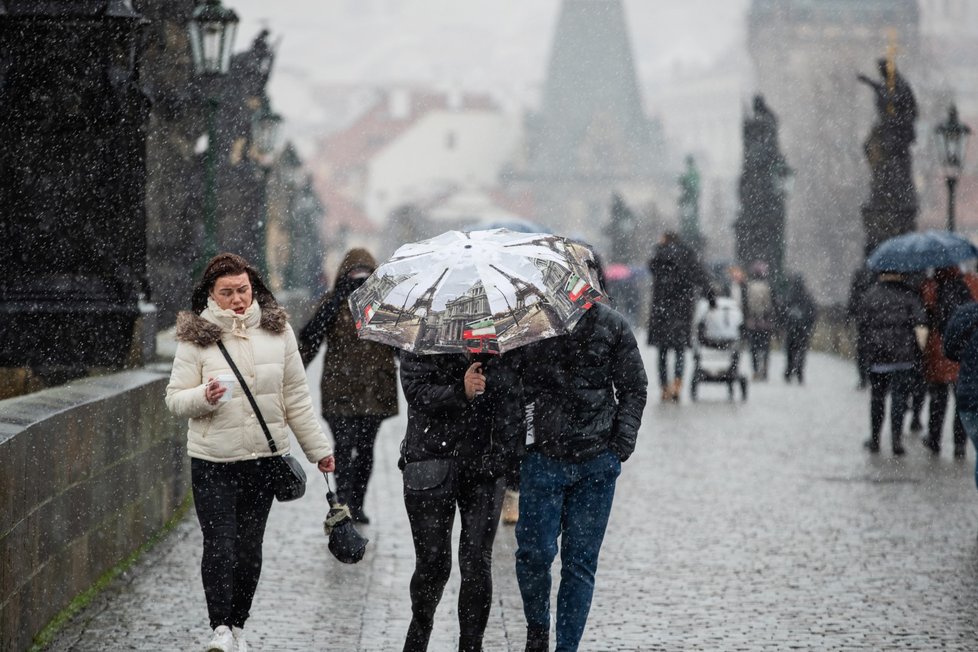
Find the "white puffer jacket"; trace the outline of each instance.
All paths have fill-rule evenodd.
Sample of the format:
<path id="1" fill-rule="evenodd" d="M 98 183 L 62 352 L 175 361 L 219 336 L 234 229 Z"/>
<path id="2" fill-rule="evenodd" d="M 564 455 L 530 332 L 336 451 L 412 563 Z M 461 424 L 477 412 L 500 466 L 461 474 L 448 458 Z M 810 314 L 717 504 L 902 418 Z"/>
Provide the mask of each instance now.
<path id="1" fill-rule="evenodd" d="M 213 300 L 208 300 L 208 306 L 199 316 L 189 312 L 178 314 L 176 334 L 178 345 L 166 394 L 166 405 L 177 416 L 189 418 L 188 452 L 191 457 L 218 462 L 227 462 L 251 459 L 272 455 L 265 435 L 247 398 L 235 382 L 231 400 L 211 405 L 205 400 L 204 387 L 210 378 L 233 373 L 215 342 L 221 340 L 250 388 L 263 415 L 280 454 L 289 451 L 288 427 L 292 429 L 308 460 L 314 463 L 332 454 L 332 449 L 320 425 L 310 397 L 305 373 L 293 331 L 282 308 L 276 305 L 260 306 L 256 300 L 242 316 L 219 308 Z"/>

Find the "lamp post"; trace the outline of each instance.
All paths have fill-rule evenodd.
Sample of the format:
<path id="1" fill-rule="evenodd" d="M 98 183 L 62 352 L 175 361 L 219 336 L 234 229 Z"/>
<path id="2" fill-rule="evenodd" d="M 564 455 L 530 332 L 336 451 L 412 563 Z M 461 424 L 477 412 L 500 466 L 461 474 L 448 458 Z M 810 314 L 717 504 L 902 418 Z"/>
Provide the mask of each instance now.
<path id="1" fill-rule="evenodd" d="M 233 10 L 224 7 L 219 0 L 204 0 L 194 11 L 188 25 L 189 36 L 196 75 L 204 80 L 207 87 L 207 147 L 205 168 L 204 260 L 208 260 L 217 253 L 216 230 L 217 197 L 216 192 L 216 163 L 217 159 L 216 144 L 216 115 L 219 104 L 214 81 L 228 72 L 239 17 Z"/>
<path id="2" fill-rule="evenodd" d="M 938 152 L 944 172 L 948 193 L 948 203 L 946 225 L 947 230 L 952 233 L 955 229 L 955 193 L 957 182 L 963 166 L 967 143 L 971 130 L 968 126 L 960 122 L 956 107 L 952 104 L 949 109 L 947 120 L 936 127 L 935 131 L 938 141 Z"/>
<path id="3" fill-rule="evenodd" d="M 266 99 L 252 116 L 250 137 L 251 145 L 251 158 L 258 166 L 260 177 L 260 213 L 256 225 L 256 236 L 257 264 L 264 274 L 268 274 L 267 263 L 268 197 L 267 191 L 268 179 L 273 162 L 273 157 L 278 145 L 278 139 L 282 117 L 271 110 Z"/>

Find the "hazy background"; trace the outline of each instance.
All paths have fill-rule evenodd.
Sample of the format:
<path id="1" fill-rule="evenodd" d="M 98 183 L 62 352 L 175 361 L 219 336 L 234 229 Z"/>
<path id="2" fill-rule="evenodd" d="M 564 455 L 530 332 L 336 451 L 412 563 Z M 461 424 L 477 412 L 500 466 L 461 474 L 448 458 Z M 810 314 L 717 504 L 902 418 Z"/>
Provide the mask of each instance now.
<path id="1" fill-rule="evenodd" d="M 277 109 L 288 118 L 314 123 L 321 109 L 314 100 L 317 86 L 334 84 L 418 84 L 491 92 L 504 107 L 515 109 L 535 102 L 538 86 L 545 76 L 547 59 L 560 4 L 558 0 L 524 0 L 504 2 L 481 0 L 296 0 L 268 4 L 266 0 L 234 0 L 228 3 L 241 17 L 237 47 L 246 47 L 261 27 L 269 27 L 274 38 L 283 37 L 270 88 Z M 677 3 L 660 0 L 626 0 L 625 5 L 640 84 L 644 90 L 668 80 L 677 68 L 706 67 L 728 53 L 743 50 L 744 16 L 749 0 L 686 0 Z M 656 113 L 656 101 L 645 92 L 646 112 Z"/>

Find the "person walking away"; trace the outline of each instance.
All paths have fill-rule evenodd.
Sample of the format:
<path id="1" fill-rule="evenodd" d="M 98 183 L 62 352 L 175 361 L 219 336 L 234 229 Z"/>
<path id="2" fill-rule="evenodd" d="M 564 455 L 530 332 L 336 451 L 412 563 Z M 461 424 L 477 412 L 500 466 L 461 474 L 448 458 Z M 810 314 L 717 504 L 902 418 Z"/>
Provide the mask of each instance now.
<path id="1" fill-rule="evenodd" d="M 686 348 L 690 347 L 693 313 L 698 292 L 706 295 L 711 292 L 709 277 L 693 251 L 673 232 L 667 231 L 663 235 L 648 266 L 652 279 L 652 293 L 649 314 L 647 344 L 658 348 L 658 370 L 662 401 L 678 401 L 682 388 Z M 671 351 L 674 355 L 674 373 L 670 381 L 668 370 L 668 356 Z"/>
<path id="2" fill-rule="evenodd" d="M 321 382 L 321 412 L 333 435 L 337 468 L 336 477 L 339 500 L 349 507 L 353 520 L 366 524 L 371 521 L 364 511 L 365 498 L 374 463 L 374 443 L 382 421 L 397 414 L 397 375 L 393 349 L 383 344 L 359 339 L 348 303 L 349 295 L 363 283 L 376 267 L 376 261 L 366 249 L 354 248 L 346 253 L 338 268 L 334 288 L 324 296 L 314 315 L 299 333 L 299 348 L 304 365 L 308 366 L 326 341 Z"/>
<path id="3" fill-rule="evenodd" d="M 754 380 L 766 380 L 768 376 L 768 365 L 775 313 L 773 294 L 768 278 L 768 265 L 759 260 L 752 263 L 745 289 L 744 303 L 745 323 L 745 330 L 750 350 Z"/>
<path id="4" fill-rule="evenodd" d="M 894 455 L 906 454 L 902 441 L 902 429 L 908 398 L 912 388 L 914 358 L 925 343 L 927 334 L 926 315 L 918 292 L 908 284 L 901 273 L 881 272 L 876 283 L 863 294 L 858 309 L 860 328 L 864 334 L 870 386 L 870 413 L 871 437 L 863 443 L 872 454 L 880 451 L 880 435 L 884 419 L 886 395 L 891 394 L 890 417 L 892 448 Z"/>
<path id="5" fill-rule="evenodd" d="M 928 423 L 928 432 L 922 440 L 923 445 L 936 455 L 940 453 L 942 435 L 949 394 L 953 392 L 958 379 L 959 365 L 945 356 L 943 352 L 943 334 L 952 315 L 958 307 L 975 300 L 978 281 L 973 275 L 964 276 L 956 266 L 936 269 L 933 277 L 924 281 L 921 290 L 924 305 L 927 312 L 929 328 L 927 341 L 924 352 L 924 372 L 930 396 L 930 409 Z M 966 437 L 956 399 L 953 420 L 953 436 L 954 456 L 959 459 L 965 455 Z"/>
<path id="6" fill-rule="evenodd" d="M 851 281 L 846 313 L 847 321 L 855 326 L 855 359 L 858 376 L 858 389 L 865 389 L 868 385 L 868 366 L 865 353 L 865 336 L 861 330 L 859 316 L 859 306 L 863 295 L 868 288 L 872 286 L 877 276 L 864 265 L 854 273 Z"/>
<path id="7" fill-rule="evenodd" d="M 611 510 L 621 464 L 633 453 L 647 397 L 647 379 L 638 346 L 625 318 L 604 304 L 594 303 L 571 332 L 525 346 L 521 369 L 526 409 L 526 452 L 521 465 L 520 518 L 516 526 L 516 571 L 527 624 L 527 652 L 549 651 L 551 569 L 560 541 L 561 572 L 556 619 L 556 651 L 567 652 L 578 650 L 590 608 L 599 554 Z"/>
<path id="8" fill-rule="evenodd" d="M 973 445 L 978 449 L 978 335 L 978 303 L 971 302 L 961 306 L 954 312 L 946 325 L 943 337 L 943 348 L 945 356 L 950 360 L 960 364 L 955 400 L 962 425 Z M 975 480 L 978 489 L 978 461 L 976 461 Z"/>
<path id="9" fill-rule="evenodd" d="M 521 385 L 516 371 L 520 354 L 518 350 L 499 355 L 444 354 L 432 355 L 401 354 L 400 378 L 408 406 L 408 423 L 398 463 L 403 472 L 404 499 L 414 544 L 416 563 L 410 584 L 412 616 L 403 650 L 407 652 L 426 651 L 436 609 L 452 569 L 452 533 L 456 510 L 462 520 L 458 559 L 461 581 L 458 603 L 459 652 L 480 652 L 491 606 L 492 590 L 491 557 L 504 491 L 504 478 L 518 457 L 523 430 Z"/>
<path id="10" fill-rule="evenodd" d="M 814 300 L 808 290 L 801 275 L 797 274 L 789 277 L 783 300 L 780 305 L 784 330 L 786 361 L 784 376 L 786 382 L 790 382 L 792 377 L 796 378 L 799 384 L 804 383 L 804 372 L 806 357 L 817 317 L 817 310 Z"/>
<path id="11" fill-rule="evenodd" d="M 178 313 L 176 331 L 177 347 L 165 399 L 168 409 L 177 416 L 189 419 L 188 440 L 194 505 L 203 536 L 201 574 L 213 637 L 206 650 L 216 652 L 246 651 L 243 628 L 248 617 L 261 572 L 263 536 L 273 499 L 272 473 L 279 467 L 274 456 L 288 453 L 290 427 L 309 461 L 317 464 L 322 473 L 334 470 L 332 450 L 313 409 L 295 337 L 284 312 L 255 269 L 241 256 L 223 252 L 210 260 L 192 294 L 191 311 Z M 222 344 L 245 379 L 262 414 L 257 414 L 240 386 L 225 379 L 234 377 L 231 366 L 218 344 Z M 260 422 L 263 418 L 278 452 L 273 452 Z"/>

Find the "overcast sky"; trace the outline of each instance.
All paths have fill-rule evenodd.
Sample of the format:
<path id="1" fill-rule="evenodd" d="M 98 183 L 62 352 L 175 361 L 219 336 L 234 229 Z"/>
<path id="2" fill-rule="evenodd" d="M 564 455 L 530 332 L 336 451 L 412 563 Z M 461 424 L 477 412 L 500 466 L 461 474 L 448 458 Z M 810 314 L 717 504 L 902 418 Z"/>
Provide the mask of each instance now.
<path id="1" fill-rule="evenodd" d="M 277 110 L 294 119 L 315 109 L 306 93 L 320 83 L 417 83 L 479 91 L 489 90 L 501 98 L 525 98 L 543 79 L 560 0 L 278 0 L 225 0 L 241 17 L 237 47 L 243 50 L 263 25 L 282 41 L 270 91 Z M 630 35 L 640 78 L 646 83 L 661 81 L 675 65 L 706 65 L 743 42 L 745 12 L 750 0 L 624 0 Z"/>

